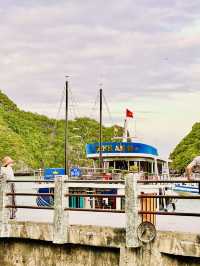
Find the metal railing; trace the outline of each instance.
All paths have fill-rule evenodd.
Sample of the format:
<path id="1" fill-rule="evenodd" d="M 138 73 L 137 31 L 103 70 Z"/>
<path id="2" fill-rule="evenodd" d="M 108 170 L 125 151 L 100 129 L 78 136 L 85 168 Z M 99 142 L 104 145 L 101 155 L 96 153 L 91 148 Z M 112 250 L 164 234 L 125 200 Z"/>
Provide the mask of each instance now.
<path id="1" fill-rule="evenodd" d="M 200 179 L 198 180 L 176 179 L 172 179 L 168 180 L 153 180 L 155 181 L 149 180 L 138 180 L 136 183 L 145 185 L 154 184 L 196 184 L 194 183 L 199 184 L 198 189 L 199 187 L 199 194 L 200 194 Z M 142 195 L 138 195 L 138 199 L 162 199 L 166 200 L 181 199 L 185 199 L 200 200 L 200 195 L 147 195 L 143 194 Z M 146 214 L 153 215 L 162 215 L 181 216 L 187 216 L 200 217 L 200 213 L 194 212 L 177 212 L 174 210 L 173 212 L 165 211 L 158 211 L 146 210 L 142 209 L 137 212 L 141 215 L 148 215 Z"/>
<path id="2" fill-rule="evenodd" d="M 14 209 L 31 209 L 54 210 L 54 226 L 56 231 L 61 237 L 69 227 L 69 212 L 79 211 L 83 212 L 116 213 L 125 213 L 126 219 L 127 246 L 132 247 L 138 246 L 138 242 L 136 228 L 141 221 L 147 221 L 151 215 L 154 223 L 156 215 L 163 215 L 200 217 L 200 213 L 192 212 L 160 211 L 158 208 L 157 200 L 181 199 L 196 200 L 200 200 L 200 195 L 159 195 L 158 193 L 150 194 L 139 194 L 142 187 L 147 187 L 152 184 L 162 186 L 170 185 L 178 183 L 198 183 L 200 187 L 200 180 L 173 179 L 167 180 L 139 180 L 139 174 L 128 174 L 125 180 L 120 179 L 116 180 L 101 180 L 92 179 L 90 180 L 72 180 L 65 176 L 59 176 L 54 180 L 39 180 L 35 179 L 21 180 L 9 180 L 1 184 L 0 195 L 0 211 L 4 214 L 0 220 L 2 220 L 2 224 L 8 223 L 9 219 L 9 213 L 5 210 Z M 9 183 L 31 183 L 42 184 L 43 187 L 50 185 L 49 187 L 53 187 L 54 191 L 50 193 L 14 192 L 8 191 Z M 8 198 L 15 197 L 54 197 L 54 202 L 53 206 L 37 206 L 29 205 L 11 204 L 8 200 Z M 83 208 L 70 206 L 69 202 L 71 197 L 74 197 L 93 200 L 93 204 L 90 208 L 83 206 Z M 103 199 L 110 200 L 115 200 L 115 207 L 102 205 Z M 116 189 L 115 193 L 111 194 L 105 192 L 105 189 L 112 189 Z M 59 219 L 63 224 L 61 227 L 57 227 L 56 223 Z M 149 205 L 142 201 L 147 199 L 150 201 Z M 120 195 L 116 192 L 120 188 L 121 190 Z M 124 206 L 122 206 L 122 199 L 123 201 Z M 118 206 L 116 203 L 118 199 Z"/>
<path id="3" fill-rule="evenodd" d="M 194 180 L 178 179 L 174 180 L 170 179 L 171 180 L 138 180 L 136 184 L 141 184 L 145 185 L 152 184 L 166 184 L 187 183 L 191 184 L 192 183 L 198 183 L 200 186 L 200 180 Z M 92 184 L 90 183 L 97 184 L 123 184 L 126 182 L 123 180 L 96 180 L 92 179 L 90 180 L 65 180 L 64 182 L 70 186 L 70 184 L 78 184 L 81 189 L 81 184 Z M 148 195 L 142 194 L 144 195 L 138 195 L 138 199 L 200 199 L 200 194 L 199 196 L 195 195 Z M 75 196 L 85 198 L 99 198 L 101 199 L 106 198 L 125 198 L 125 195 L 111 194 L 94 194 L 72 193 L 67 193 L 63 196 L 68 197 Z M 142 209 L 139 210 L 139 214 L 154 214 L 161 215 L 196 216 L 200 216 L 200 213 L 189 213 L 185 212 L 183 213 L 172 211 L 174 212 L 156 211 L 146 211 Z M 54 193 L 15 193 L 7 192 L 5 196 L 14 196 L 12 197 L 21 196 L 33 196 L 37 197 L 44 196 L 54 196 Z M 40 180 L 30 179 L 28 180 L 8 180 L 7 183 L 44 183 L 48 184 L 50 183 L 54 184 L 54 180 Z M 24 205 L 14 205 L 8 204 L 4 207 L 9 208 L 22 208 L 45 209 L 55 209 L 52 207 L 47 207 Z M 109 211 L 105 209 L 101 209 L 87 208 L 89 209 L 81 208 L 69 208 L 69 207 L 64 210 L 69 210 L 76 211 L 76 210 L 96 212 Z M 109 212 L 117 212 L 124 213 L 124 210 L 117 210 L 113 209 Z"/>
<path id="4" fill-rule="evenodd" d="M 14 198 L 18 196 L 28 197 L 32 196 L 30 197 L 36 196 L 34 197 L 45 196 L 54 196 L 54 193 L 33 193 L 15 192 L 7 192 L 8 189 L 6 189 L 6 191 L 5 196 Z M 54 208 L 55 207 L 45 206 L 39 206 L 25 205 L 11 204 L 7 204 L 6 203 L 5 208 L 14 209 L 42 209 L 53 210 Z M 12 183 L 40 183 L 38 184 L 45 183 L 46 184 L 50 183 L 54 183 L 54 180 L 47 180 L 49 181 L 43 180 L 39 180 L 35 179 L 29 180 L 22 180 L 18 179 L 20 180 L 7 180 L 6 182 L 7 184 Z"/>

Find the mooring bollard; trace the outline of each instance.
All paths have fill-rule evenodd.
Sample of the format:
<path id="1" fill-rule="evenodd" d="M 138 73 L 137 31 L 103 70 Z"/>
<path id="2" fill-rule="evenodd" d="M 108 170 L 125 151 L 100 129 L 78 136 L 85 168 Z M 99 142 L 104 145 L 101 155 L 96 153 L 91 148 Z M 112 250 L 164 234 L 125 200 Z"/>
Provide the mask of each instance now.
<path id="1" fill-rule="evenodd" d="M 54 212 L 53 231 L 54 229 L 53 243 L 59 244 L 63 244 L 68 242 L 68 238 L 69 232 L 68 233 L 69 227 L 69 212 L 64 209 L 69 207 L 69 200 L 67 196 L 66 198 L 64 194 L 69 193 L 68 184 L 68 183 L 64 182 L 68 180 L 68 176 L 58 176 L 55 178 L 54 199 Z"/>
<path id="2" fill-rule="evenodd" d="M 9 223 L 10 211 L 7 207 L 6 209 L 6 205 L 9 205 L 9 198 L 6 194 L 11 191 L 9 191 L 10 184 L 6 182 L 6 179 L 4 178 L 2 178 L 0 182 L 0 237 L 9 237 L 10 233 L 10 227 Z"/>
<path id="3" fill-rule="evenodd" d="M 141 246 L 140 242 L 137 235 L 137 229 L 140 223 L 140 217 L 138 213 L 139 207 L 138 194 L 137 185 L 137 181 L 139 178 L 139 174 L 128 174 L 125 178 L 125 204 L 126 224 L 126 247 L 131 248 L 135 248 Z"/>

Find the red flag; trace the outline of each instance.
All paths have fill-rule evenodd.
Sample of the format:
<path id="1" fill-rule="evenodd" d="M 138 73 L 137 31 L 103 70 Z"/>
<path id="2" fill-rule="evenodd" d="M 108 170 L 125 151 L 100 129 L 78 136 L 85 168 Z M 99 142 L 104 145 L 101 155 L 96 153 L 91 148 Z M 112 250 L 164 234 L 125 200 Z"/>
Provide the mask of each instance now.
<path id="1" fill-rule="evenodd" d="M 134 113 L 128 109 L 126 109 L 126 117 L 134 118 L 133 117 L 133 115 Z"/>

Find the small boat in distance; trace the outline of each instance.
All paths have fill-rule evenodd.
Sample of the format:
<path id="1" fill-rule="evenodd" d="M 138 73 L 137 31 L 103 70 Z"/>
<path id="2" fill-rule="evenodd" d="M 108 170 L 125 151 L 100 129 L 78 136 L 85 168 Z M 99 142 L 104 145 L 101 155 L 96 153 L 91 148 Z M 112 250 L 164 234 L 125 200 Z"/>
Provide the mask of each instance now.
<path id="1" fill-rule="evenodd" d="M 179 183 L 175 184 L 175 185 L 173 189 L 175 192 L 184 193 L 200 194 L 200 189 L 199 184 L 195 183 Z"/>

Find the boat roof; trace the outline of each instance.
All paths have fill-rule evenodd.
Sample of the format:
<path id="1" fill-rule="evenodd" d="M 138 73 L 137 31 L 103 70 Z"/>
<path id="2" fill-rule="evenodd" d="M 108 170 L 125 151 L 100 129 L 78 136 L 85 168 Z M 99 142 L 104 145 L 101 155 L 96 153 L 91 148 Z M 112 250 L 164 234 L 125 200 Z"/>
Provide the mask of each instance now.
<path id="1" fill-rule="evenodd" d="M 154 146 L 138 141 L 133 141 L 131 142 L 102 142 L 102 157 L 105 159 L 129 159 L 129 160 L 132 158 L 137 159 L 141 158 L 154 160 L 155 159 L 165 162 L 169 160 L 164 159 L 159 156 L 158 150 Z M 87 158 L 94 159 L 98 159 L 99 157 L 99 142 L 94 143 L 86 144 L 86 154 Z"/>
<path id="2" fill-rule="evenodd" d="M 159 156 L 157 148 L 153 146 L 140 142 L 136 141 L 138 142 L 102 142 L 102 157 L 105 158 L 121 158 L 119 159 L 126 158 L 149 158 L 154 159 L 156 158 L 162 160 Z M 86 152 L 87 158 L 91 158 L 94 159 L 99 157 L 99 150 L 100 150 L 98 142 L 94 143 L 86 144 Z"/>

